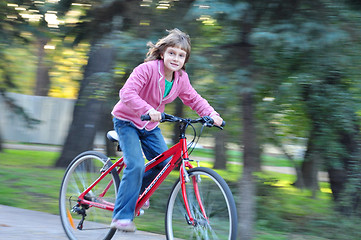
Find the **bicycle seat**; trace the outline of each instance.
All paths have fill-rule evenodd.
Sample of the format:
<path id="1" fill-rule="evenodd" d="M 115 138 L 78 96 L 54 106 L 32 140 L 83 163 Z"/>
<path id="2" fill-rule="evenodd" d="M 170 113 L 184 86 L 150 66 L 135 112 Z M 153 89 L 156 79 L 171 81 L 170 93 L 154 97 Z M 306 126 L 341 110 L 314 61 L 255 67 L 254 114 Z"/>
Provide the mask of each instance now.
<path id="1" fill-rule="evenodd" d="M 107 132 L 107 137 L 110 141 L 114 142 L 118 142 L 119 140 L 118 136 L 115 130 L 111 130 Z"/>

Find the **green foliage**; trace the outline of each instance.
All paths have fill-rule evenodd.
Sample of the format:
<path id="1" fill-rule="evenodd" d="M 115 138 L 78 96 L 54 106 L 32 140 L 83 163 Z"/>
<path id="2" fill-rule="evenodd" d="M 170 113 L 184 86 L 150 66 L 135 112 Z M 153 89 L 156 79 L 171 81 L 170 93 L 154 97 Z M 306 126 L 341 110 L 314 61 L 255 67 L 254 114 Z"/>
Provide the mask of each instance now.
<path id="1" fill-rule="evenodd" d="M 332 201 L 328 183 L 321 183 L 321 191 L 316 198 L 312 198 L 312 191 L 300 190 L 291 185 L 294 180 L 293 176 L 268 172 L 265 174 L 258 174 L 257 213 L 257 230 L 256 239 L 352 239 L 359 239 L 361 235 L 358 233 L 357 224 L 358 220 L 354 218 L 346 218 L 335 213 L 329 210 L 334 208 Z"/>
<path id="2" fill-rule="evenodd" d="M 202 15 L 207 16 L 211 16 L 212 18 L 219 19 L 226 21 L 239 21 L 246 13 L 250 6 L 247 2 L 243 1 L 220 1 L 202 0 L 198 0 L 193 3 L 195 7 L 190 10 L 188 14 L 193 17 L 198 17 Z"/>
<path id="3" fill-rule="evenodd" d="M 354 142 L 359 142 L 359 132 L 360 118 L 356 115 L 360 105 L 357 89 L 359 80 L 355 73 L 355 63 L 361 59 L 350 53 L 358 50 L 360 46 L 354 41 L 361 37 L 358 25 L 353 19 L 361 14 L 349 10 L 345 5 L 328 1 L 320 2 L 314 1 L 315 7 L 312 11 L 300 11 L 286 21 L 282 18 L 272 22 L 264 20 L 252 34 L 251 40 L 255 47 L 253 51 L 255 60 L 261 71 L 260 78 L 264 79 L 264 85 L 258 86 L 259 92 L 258 98 L 260 102 L 257 115 L 266 120 L 263 126 L 265 132 L 273 131 L 273 135 L 268 134 L 272 139 L 276 135 L 284 141 L 285 137 L 287 142 L 294 140 L 296 144 L 301 139 L 308 139 L 309 146 L 307 160 L 311 162 L 314 157 L 323 163 L 321 169 L 336 169 L 345 172 L 351 158 L 358 163 L 353 167 L 360 165 L 355 158 L 359 151 L 359 145 Z M 347 192 L 343 204 L 357 206 L 354 195 L 357 194 L 358 182 L 349 172 L 347 179 L 349 180 L 341 191 Z M 312 13 L 316 8 L 321 14 Z M 345 189 L 354 189 L 353 193 Z M 265 99 L 273 99 L 270 101 L 261 101 Z M 331 179 L 335 182 L 341 179 Z M 300 3 L 299 7 L 305 3 Z"/>

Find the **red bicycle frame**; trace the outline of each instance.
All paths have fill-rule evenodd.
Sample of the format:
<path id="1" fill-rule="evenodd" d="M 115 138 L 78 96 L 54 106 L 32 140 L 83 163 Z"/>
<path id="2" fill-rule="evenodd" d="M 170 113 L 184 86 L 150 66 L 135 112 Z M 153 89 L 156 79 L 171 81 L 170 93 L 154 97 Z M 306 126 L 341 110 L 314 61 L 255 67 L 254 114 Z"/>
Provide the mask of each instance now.
<path id="1" fill-rule="evenodd" d="M 171 157 L 171 159 L 139 197 L 136 206 L 135 213 L 139 214 L 140 209 L 160 185 L 167 177 L 172 170 L 177 167 L 180 167 L 180 178 L 182 195 L 187 213 L 191 224 L 196 224 L 192 216 L 186 193 L 186 185 L 188 178 L 188 174 L 186 168 L 190 169 L 194 167 L 189 163 L 189 159 L 186 138 L 181 136 L 179 142 L 161 154 L 145 164 L 145 173 L 162 162 Z M 86 199 L 86 195 L 106 176 L 115 169 L 119 174 L 125 166 L 125 164 L 122 157 L 109 167 L 103 171 L 99 178 L 92 183 L 78 198 L 78 203 L 87 205 L 90 207 L 95 207 L 105 209 L 110 211 L 114 211 L 114 204 L 102 200 L 102 198 L 106 193 L 113 183 L 113 179 L 108 183 L 106 187 L 100 195 L 97 201 Z M 197 179 L 194 176 L 192 179 L 195 193 L 197 200 L 203 215 L 204 215 L 205 219 L 209 219 L 206 215 L 198 189 Z"/>

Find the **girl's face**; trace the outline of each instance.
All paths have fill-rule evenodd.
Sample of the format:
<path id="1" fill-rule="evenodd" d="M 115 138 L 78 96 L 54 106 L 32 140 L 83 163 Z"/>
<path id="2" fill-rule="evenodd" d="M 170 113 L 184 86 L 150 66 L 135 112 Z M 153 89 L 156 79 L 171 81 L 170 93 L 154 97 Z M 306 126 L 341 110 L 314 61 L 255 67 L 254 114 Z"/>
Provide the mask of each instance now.
<path id="1" fill-rule="evenodd" d="M 180 48 L 176 47 L 167 47 L 162 57 L 164 61 L 165 71 L 167 73 L 174 72 L 180 70 L 183 66 L 185 62 L 186 56 L 186 52 Z"/>

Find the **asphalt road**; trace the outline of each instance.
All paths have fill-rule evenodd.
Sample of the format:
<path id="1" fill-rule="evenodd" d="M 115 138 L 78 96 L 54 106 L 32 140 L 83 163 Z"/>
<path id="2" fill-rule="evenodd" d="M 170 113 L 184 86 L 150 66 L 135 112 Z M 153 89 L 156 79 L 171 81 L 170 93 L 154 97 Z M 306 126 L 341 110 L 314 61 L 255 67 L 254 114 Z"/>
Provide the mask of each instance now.
<path id="1" fill-rule="evenodd" d="M 35 211 L 0 205 L 0 239 L 3 240 L 66 240 L 68 239 L 62 227 L 59 216 L 37 211 Z M 167 238 L 165 236 L 141 231 L 137 231 L 134 233 L 129 233 L 117 232 L 115 236 L 111 239 L 118 240 L 162 240 Z"/>

